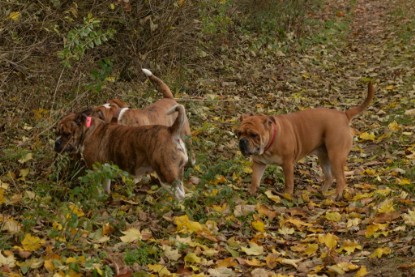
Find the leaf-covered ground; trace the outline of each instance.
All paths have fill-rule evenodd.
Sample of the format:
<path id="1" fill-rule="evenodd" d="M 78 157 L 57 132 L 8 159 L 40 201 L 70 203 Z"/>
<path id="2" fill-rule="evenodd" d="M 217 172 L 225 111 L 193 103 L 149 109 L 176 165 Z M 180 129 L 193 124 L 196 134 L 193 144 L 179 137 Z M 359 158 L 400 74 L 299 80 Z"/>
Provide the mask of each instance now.
<path id="1" fill-rule="evenodd" d="M 310 15 L 309 23 L 323 26 L 315 36 L 296 43 L 279 45 L 287 51 L 264 47 L 252 37 L 241 36 L 238 47 L 222 45 L 201 64 L 207 74 L 192 81 L 195 97 L 180 95 L 190 114 L 198 160 L 197 166 L 186 173 L 187 198 L 182 204 L 175 203 L 167 193 L 151 183 L 138 189 L 117 179 L 111 199 L 96 193 L 98 174 L 89 173 L 83 183 L 70 187 L 71 180 L 53 177 L 56 172 L 64 173 L 64 160 L 36 163 L 36 171 L 32 168 L 34 161 L 42 158 L 41 151 L 52 151 L 52 143 L 43 146 L 31 141 L 32 147 L 16 161 L 21 169 L 0 176 L 0 275 L 9 276 L 144 276 L 148 275 L 171 276 L 193 275 L 201 276 L 413 276 L 415 272 L 415 168 L 415 10 L 412 1 L 389 0 L 330 1 L 319 14 Z M 353 126 L 356 130 L 355 143 L 346 168 L 348 186 L 344 200 L 333 202 L 320 194 L 320 171 L 313 156 L 300 161 L 295 170 L 295 196 L 291 199 L 281 194 L 283 181 L 281 169 L 272 166 L 267 170 L 258 194 L 251 197 L 247 191 L 250 175 L 250 162 L 240 155 L 233 130 L 238 123 L 239 115 L 246 112 L 276 114 L 320 106 L 345 109 L 361 102 L 365 98 L 368 80 L 373 80 L 376 88 L 375 99 L 369 109 L 353 120 Z M 25 134 L 6 143 L 26 146 L 33 126 L 25 126 Z M 13 157 L 13 153 L 6 151 L 7 157 Z"/>

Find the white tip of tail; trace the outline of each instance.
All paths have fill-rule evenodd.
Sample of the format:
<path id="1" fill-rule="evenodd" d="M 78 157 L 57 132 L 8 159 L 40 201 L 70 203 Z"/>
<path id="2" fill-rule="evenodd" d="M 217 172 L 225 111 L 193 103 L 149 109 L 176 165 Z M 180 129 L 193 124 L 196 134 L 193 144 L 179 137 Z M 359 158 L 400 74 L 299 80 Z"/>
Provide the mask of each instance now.
<path id="1" fill-rule="evenodd" d="M 144 74 L 148 77 L 152 76 L 153 74 L 150 70 L 143 68 L 142 70 Z"/>

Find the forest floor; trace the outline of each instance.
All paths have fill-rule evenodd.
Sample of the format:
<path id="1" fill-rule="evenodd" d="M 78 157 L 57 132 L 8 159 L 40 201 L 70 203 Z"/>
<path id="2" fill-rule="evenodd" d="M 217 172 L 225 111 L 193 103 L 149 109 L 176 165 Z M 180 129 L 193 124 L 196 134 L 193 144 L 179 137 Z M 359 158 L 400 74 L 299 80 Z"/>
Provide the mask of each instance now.
<path id="1" fill-rule="evenodd" d="M 75 187 L 67 184 L 74 180 L 54 179 L 57 171 L 65 171 L 57 161 L 46 158 L 40 165 L 35 160 L 41 151 L 52 151 L 52 143 L 31 149 L 16 162 L 22 169 L 0 175 L 0 276 L 145 276 L 149 274 L 167 276 L 415 276 L 415 266 L 415 7 L 411 1 L 395 0 L 351 1 L 328 1 L 322 12 L 313 16 L 325 26 L 315 36 L 292 46 L 287 52 L 268 48 L 253 49 L 251 44 L 241 42 L 238 47 L 222 45 L 215 54 L 207 56 L 200 64 L 207 70 L 205 75 L 194 80 L 194 98 L 183 93 L 181 102 L 188 109 L 197 155 L 197 166 L 187 170 L 185 179 L 187 196 L 184 202 L 176 203 L 168 194 L 153 183 L 145 192 L 116 180 L 111 199 L 97 192 L 100 176 L 91 172 Z M 321 173 L 315 157 L 308 157 L 298 162 L 295 171 L 295 192 L 292 198 L 282 194 L 283 176 L 280 167 L 269 166 L 257 195 L 251 196 L 247 190 L 251 175 L 250 162 L 240 154 L 234 130 L 241 114 L 248 112 L 270 114 L 288 113 L 312 107 L 325 107 L 343 110 L 361 103 L 366 95 L 369 79 L 375 84 L 375 98 L 369 108 L 351 122 L 356 134 L 346 170 L 348 187 L 343 200 L 334 202 L 321 194 Z M 25 146 L 32 128 L 27 125 L 27 135 L 11 142 Z"/>

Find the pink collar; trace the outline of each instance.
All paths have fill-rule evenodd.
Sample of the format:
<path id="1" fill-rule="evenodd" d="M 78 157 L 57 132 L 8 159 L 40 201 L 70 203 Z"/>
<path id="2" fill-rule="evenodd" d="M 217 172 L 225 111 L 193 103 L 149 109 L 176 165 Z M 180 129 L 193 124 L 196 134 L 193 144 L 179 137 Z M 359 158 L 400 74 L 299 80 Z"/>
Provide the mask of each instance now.
<path id="1" fill-rule="evenodd" d="M 88 129 L 91 125 L 92 120 L 91 116 L 87 116 L 86 118 L 85 125 Z"/>
<path id="2" fill-rule="evenodd" d="M 264 150 L 265 153 L 270 147 L 271 147 L 275 140 L 277 132 L 277 129 L 275 125 L 273 123 L 274 128 L 272 137 L 270 141 Z"/>

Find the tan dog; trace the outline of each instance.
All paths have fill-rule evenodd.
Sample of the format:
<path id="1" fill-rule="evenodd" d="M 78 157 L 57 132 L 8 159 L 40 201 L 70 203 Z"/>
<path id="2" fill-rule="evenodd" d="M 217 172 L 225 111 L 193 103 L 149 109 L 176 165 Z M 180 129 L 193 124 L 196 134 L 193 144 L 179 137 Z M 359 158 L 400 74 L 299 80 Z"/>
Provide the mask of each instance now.
<path id="1" fill-rule="evenodd" d="M 162 80 L 152 74 L 154 73 L 147 69 L 142 69 L 145 74 L 163 95 L 163 98 L 143 109 L 130 109 L 126 103 L 118 99 L 112 99 L 102 106 L 98 106 L 93 109 L 93 116 L 96 116 L 108 123 L 112 122 L 116 122 L 120 124 L 131 126 L 162 125 L 167 126 L 171 126 L 175 120 L 177 116 L 176 114 L 167 114 L 167 111 L 177 104 L 170 89 Z M 192 166 L 195 164 L 194 154 L 191 147 L 191 132 L 188 119 L 185 114 L 184 123 L 181 134 L 191 155 L 190 162 Z"/>
<path id="2" fill-rule="evenodd" d="M 252 156 L 253 162 L 253 170 L 250 193 L 255 194 L 259 185 L 267 164 L 276 164 L 282 166 L 285 179 L 285 192 L 292 195 L 294 188 L 294 163 L 306 155 L 313 154 L 317 155 L 325 177 L 322 191 L 326 192 L 333 182 L 333 175 L 337 182 L 335 198 L 341 198 L 346 185 L 344 173 L 344 167 L 350 150 L 352 146 L 352 131 L 349 125 L 352 118 L 367 108 L 374 95 L 373 85 L 369 82 L 367 98 L 362 104 L 345 111 L 340 111 L 322 108 L 304 110 L 299 112 L 276 116 L 256 115 L 243 115 L 239 127 L 236 132 L 239 139 L 239 148 L 244 156 Z"/>
<path id="3" fill-rule="evenodd" d="M 106 123 L 99 118 L 88 116 L 88 112 L 84 112 L 77 115 L 76 122 L 84 135 L 80 137 L 78 143 L 81 147 L 81 154 L 88 168 L 92 168 L 93 163 L 113 163 L 137 178 L 141 176 L 155 171 L 163 186 L 167 184 L 174 186 L 174 195 L 179 200 L 183 199 L 185 195 L 182 179 L 185 165 L 188 160 L 187 152 L 183 141 L 180 135 L 184 127 L 185 117 L 185 108 L 181 105 L 176 105 L 166 112 L 169 114 L 176 113 L 176 119 L 170 127 L 158 125 L 144 126 L 137 127 Z M 110 193 L 110 183 L 108 181 L 105 190 Z"/>

